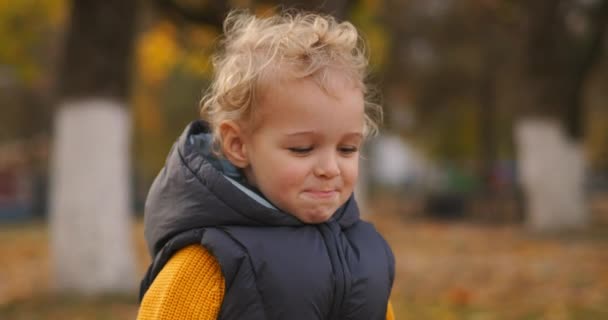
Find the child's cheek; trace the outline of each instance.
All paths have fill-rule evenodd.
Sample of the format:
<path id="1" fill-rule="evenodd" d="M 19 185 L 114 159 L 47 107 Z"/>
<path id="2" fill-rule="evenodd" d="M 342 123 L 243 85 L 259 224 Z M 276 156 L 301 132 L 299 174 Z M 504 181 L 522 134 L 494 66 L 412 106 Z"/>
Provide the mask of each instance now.
<path id="1" fill-rule="evenodd" d="M 306 175 L 301 165 L 293 162 L 281 168 L 276 168 L 277 172 L 279 172 L 280 180 L 280 184 L 282 188 L 290 189 L 302 186 L 304 182 Z"/>
<path id="2" fill-rule="evenodd" d="M 345 179 L 350 181 L 349 182 L 353 184 L 354 184 L 358 181 L 359 165 L 358 160 L 356 160 L 351 164 L 350 165 L 345 173 Z"/>

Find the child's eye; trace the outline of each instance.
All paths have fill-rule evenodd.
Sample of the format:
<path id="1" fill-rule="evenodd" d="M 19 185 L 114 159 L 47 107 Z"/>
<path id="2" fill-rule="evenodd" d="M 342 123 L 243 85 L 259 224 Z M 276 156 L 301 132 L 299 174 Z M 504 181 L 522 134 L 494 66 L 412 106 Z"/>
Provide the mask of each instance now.
<path id="1" fill-rule="evenodd" d="M 346 146 L 344 147 L 340 147 L 339 150 L 341 153 L 346 154 L 352 154 L 357 152 L 358 150 L 358 148 L 354 146 Z"/>
<path id="2" fill-rule="evenodd" d="M 290 150 L 290 151 L 299 155 L 307 154 L 308 153 L 313 150 L 313 147 L 292 147 L 287 149 Z"/>

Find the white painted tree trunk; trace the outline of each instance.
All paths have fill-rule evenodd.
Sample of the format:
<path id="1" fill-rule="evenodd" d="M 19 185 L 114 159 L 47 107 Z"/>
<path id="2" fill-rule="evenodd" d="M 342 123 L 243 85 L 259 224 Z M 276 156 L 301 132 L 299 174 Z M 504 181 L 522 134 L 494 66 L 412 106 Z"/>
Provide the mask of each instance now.
<path id="1" fill-rule="evenodd" d="M 515 127 L 515 138 L 521 182 L 525 196 L 526 204 L 526 225 L 535 231 L 552 231 L 584 227 L 588 222 L 588 214 L 584 199 L 584 179 L 585 165 L 583 149 L 581 144 L 570 141 L 557 121 L 535 118 L 526 118 L 519 121 Z"/>
<path id="2" fill-rule="evenodd" d="M 122 102 L 103 99 L 69 101 L 61 104 L 55 116 L 55 131 L 52 160 L 52 172 L 50 194 L 50 228 L 54 281 L 57 289 L 88 294 L 134 291 L 137 285 L 134 249 L 132 239 L 130 193 L 130 115 Z"/>

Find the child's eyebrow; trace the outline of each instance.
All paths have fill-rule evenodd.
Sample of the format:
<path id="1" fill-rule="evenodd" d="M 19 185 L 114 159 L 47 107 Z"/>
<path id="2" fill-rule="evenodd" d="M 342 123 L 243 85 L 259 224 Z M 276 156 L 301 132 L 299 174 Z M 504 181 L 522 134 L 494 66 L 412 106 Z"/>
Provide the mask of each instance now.
<path id="1" fill-rule="evenodd" d="M 352 136 L 363 139 L 363 137 L 364 137 L 362 132 L 350 132 L 352 133 L 348 133 L 344 136 L 346 137 L 350 137 Z"/>
<path id="2" fill-rule="evenodd" d="M 314 131 L 298 131 L 300 132 L 296 132 L 285 134 L 287 136 L 291 136 L 308 135 L 313 135 L 317 133 Z"/>
<path id="3" fill-rule="evenodd" d="M 296 136 L 311 135 L 315 135 L 318 133 L 315 131 L 300 131 L 296 132 L 285 134 L 285 136 L 291 137 Z M 363 136 L 362 132 L 357 131 L 355 132 L 350 132 L 345 134 L 344 137 L 352 137 L 363 138 Z"/>
<path id="4" fill-rule="evenodd" d="M 292 137 L 303 137 L 301 136 L 308 137 L 315 137 L 321 134 L 318 131 L 314 130 L 302 130 L 304 131 L 289 132 L 284 135 L 289 138 Z"/>

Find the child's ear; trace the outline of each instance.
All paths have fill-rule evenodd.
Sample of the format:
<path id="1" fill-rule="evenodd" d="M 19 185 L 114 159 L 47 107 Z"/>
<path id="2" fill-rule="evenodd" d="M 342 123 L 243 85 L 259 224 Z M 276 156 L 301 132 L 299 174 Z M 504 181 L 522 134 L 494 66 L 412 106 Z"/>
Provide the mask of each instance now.
<path id="1" fill-rule="evenodd" d="M 223 153 L 230 162 L 237 167 L 242 168 L 248 167 L 249 163 L 243 129 L 235 121 L 229 120 L 224 120 L 219 127 L 219 133 L 221 137 L 221 148 Z"/>

